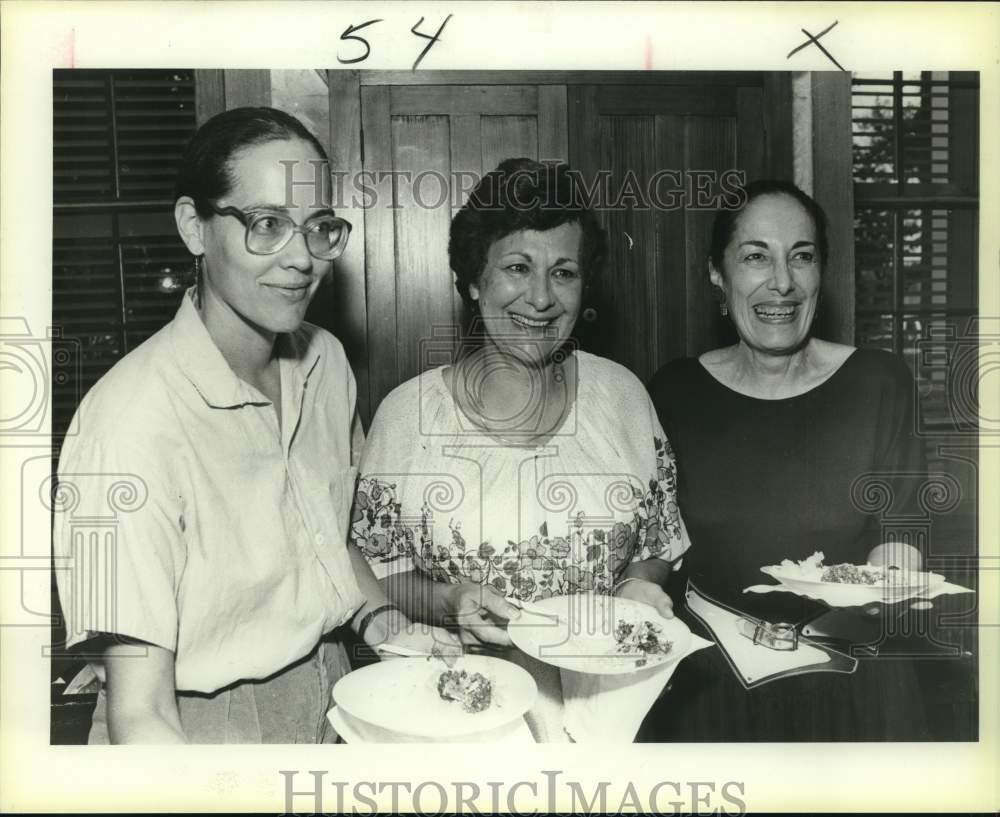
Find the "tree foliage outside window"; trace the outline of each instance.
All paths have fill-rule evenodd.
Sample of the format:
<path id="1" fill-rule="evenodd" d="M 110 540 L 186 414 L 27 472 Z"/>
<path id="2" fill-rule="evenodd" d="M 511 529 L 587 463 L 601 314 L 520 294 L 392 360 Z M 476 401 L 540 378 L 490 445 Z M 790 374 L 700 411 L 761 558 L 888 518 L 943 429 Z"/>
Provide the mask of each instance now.
<path id="1" fill-rule="evenodd" d="M 978 168 L 978 74 L 933 72 L 898 73 L 853 77 L 853 162 L 855 201 L 855 240 L 856 344 L 891 350 L 907 358 L 921 387 L 921 416 L 934 426 L 955 428 L 964 421 L 953 409 L 954 373 L 944 360 L 955 339 L 967 335 L 977 311 Z M 936 343 L 942 347 L 942 355 L 932 354 Z"/>

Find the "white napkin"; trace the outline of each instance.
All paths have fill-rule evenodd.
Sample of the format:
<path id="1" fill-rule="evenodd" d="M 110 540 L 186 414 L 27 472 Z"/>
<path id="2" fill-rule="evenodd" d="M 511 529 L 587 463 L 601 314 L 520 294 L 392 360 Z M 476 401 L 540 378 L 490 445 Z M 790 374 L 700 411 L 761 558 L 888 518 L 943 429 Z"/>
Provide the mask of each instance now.
<path id="1" fill-rule="evenodd" d="M 92 664 L 87 663 L 74 677 L 67 685 L 63 692 L 63 696 L 69 696 L 91 694 L 95 694 L 99 691 L 102 681 L 95 668 Z"/>
<path id="2" fill-rule="evenodd" d="M 417 743 L 442 742 L 398 734 L 364 722 L 352 717 L 337 706 L 333 706 L 327 713 L 327 719 L 346 743 Z M 518 744 L 535 742 L 523 718 L 508 725 L 464 739 L 446 742 L 491 743 L 513 743 Z"/>
<path id="3" fill-rule="evenodd" d="M 690 645 L 682 657 L 663 665 L 657 665 L 626 674 L 610 675 L 589 674 L 560 669 L 564 704 L 564 727 L 577 743 L 631 743 L 648 711 L 659 696 L 681 660 L 697 650 L 714 645 L 710 642 L 692 633 Z"/>
<path id="4" fill-rule="evenodd" d="M 748 688 L 755 686 L 770 678 L 829 663 L 832 659 L 826 651 L 805 643 L 800 639 L 797 650 L 777 650 L 755 643 L 740 632 L 740 620 L 743 616 L 711 602 L 696 593 L 687 592 L 687 601 L 689 609 L 702 619 L 710 630 L 743 684 Z"/>
<path id="5" fill-rule="evenodd" d="M 787 592 L 815 599 L 834 607 L 853 606 L 866 606 L 870 604 L 882 603 L 880 599 L 858 602 L 857 585 L 844 584 L 829 582 L 828 586 L 817 586 L 808 592 L 782 584 L 771 585 L 767 584 L 754 585 L 744 589 L 744 593 L 752 593 Z M 953 583 L 943 582 L 930 588 L 918 588 L 909 593 L 892 596 L 888 601 L 892 603 L 913 599 L 932 599 L 945 594 L 969 593 L 974 591 Z"/>

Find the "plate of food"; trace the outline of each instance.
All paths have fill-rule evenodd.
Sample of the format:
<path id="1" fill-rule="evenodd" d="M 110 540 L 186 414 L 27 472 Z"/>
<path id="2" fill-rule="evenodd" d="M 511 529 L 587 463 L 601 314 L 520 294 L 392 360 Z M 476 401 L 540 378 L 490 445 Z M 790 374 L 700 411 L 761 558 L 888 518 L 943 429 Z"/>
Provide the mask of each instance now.
<path id="1" fill-rule="evenodd" d="M 880 601 L 896 601 L 922 594 L 945 582 L 945 577 L 938 574 L 893 566 L 843 563 L 824 565 L 825 554 L 818 550 L 806 559 L 798 561 L 783 560 L 781 564 L 762 567 L 760 571 L 774 578 L 787 587 L 805 596 L 823 599 L 831 590 L 848 603 L 862 604 Z"/>
<path id="2" fill-rule="evenodd" d="M 355 719 L 394 733 L 433 740 L 461 739 L 499 728 L 521 718 L 534 703 L 537 693 L 535 681 L 526 670 L 508 661 L 490 656 L 464 655 L 450 668 L 441 660 L 422 658 L 401 658 L 384 661 L 358 669 L 341 678 L 334 686 L 333 697 L 336 705 Z"/>
<path id="3" fill-rule="evenodd" d="M 508 632 L 514 644 L 529 656 L 557 667 L 590 674 L 624 674 L 672 662 L 684 656 L 690 646 L 691 634 L 686 625 L 678 619 L 664 619 L 648 604 L 622 598 L 592 593 L 548 598 L 525 606 L 519 618 L 508 623 Z"/>

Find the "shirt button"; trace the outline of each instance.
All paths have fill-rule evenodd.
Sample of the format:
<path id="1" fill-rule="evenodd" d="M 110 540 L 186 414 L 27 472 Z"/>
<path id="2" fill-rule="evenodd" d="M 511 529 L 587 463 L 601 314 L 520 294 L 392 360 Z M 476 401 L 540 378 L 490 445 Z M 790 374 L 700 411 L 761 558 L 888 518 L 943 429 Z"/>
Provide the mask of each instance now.
<path id="1" fill-rule="evenodd" d="M 325 537 L 321 534 L 316 534 L 315 539 L 316 544 L 321 546 L 325 544 Z"/>

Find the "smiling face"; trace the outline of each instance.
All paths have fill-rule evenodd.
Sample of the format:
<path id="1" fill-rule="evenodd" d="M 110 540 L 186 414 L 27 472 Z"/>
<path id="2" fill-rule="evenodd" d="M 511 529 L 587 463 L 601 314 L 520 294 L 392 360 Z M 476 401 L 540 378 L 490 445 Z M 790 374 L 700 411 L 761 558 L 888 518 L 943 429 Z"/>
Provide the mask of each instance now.
<path id="1" fill-rule="evenodd" d="M 204 222 L 201 235 L 205 258 L 204 285 L 205 319 L 227 321 L 234 316 L 258 332 L 269 334 L 292 332 L 301 325 L 307 308 L 322 278 L 330 271 L 332 262 L 315 259 L 308 253 L 305 236 L 296 233 L 286 246 L 273 255 L 254 255 L 246 249 L 244 225 L 235 217 L 217 215 Z M 319 190 L 312 184 L 292 186 L 293 200 L 287 201 L 286 165 L 291 160 L 294 180 L 328 178 L 327 169 L 315 173 L 315 162 L 322 160 L 315 148 L 305 141 L 295 139 L 273 141 L 239 150 L 230 161 L 230 169 L 235 182 L 230 192 L 216 203 L 218 207 L 235 207 L 246 212 L 269 211 L 287 214 L 299 226 L 319 215 L 330 213 L 330 187 Z"/>
<path id="2" fill-rule="evenodd" d="M 498 349 L 532 365 L 545 365 L 570 334 L 579 314 L 583 292 L 583 275 L 580 267 L 581 227 L 576 223 L 566 223 L 546 231 L 522 230 L 495 241 L 488 250 L 485 266 L 478 283 L 470 286 L 471 297 L 477 301 L 490 342 Z"/>
<path id="3" fill-rule="evenodd" d="M 722 271 L 710 264 L 710 279 L 725 292 L 729 312 L 742 342 L 758 351 L 771 354 L 789 354 L 800 348 L 808 338 L 815 312 L 820 286 L 820 264 L 815 225 L 810 215 L 798 201 L 784 194 L 764 194 L 751 201 L 739 215 L 730 241 L 725 250 Z"/>

